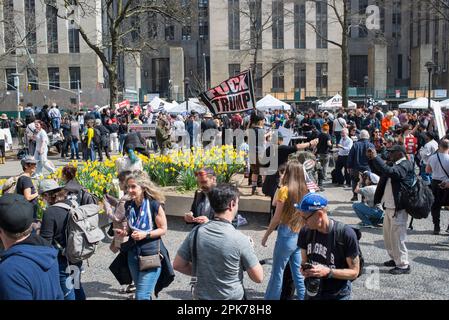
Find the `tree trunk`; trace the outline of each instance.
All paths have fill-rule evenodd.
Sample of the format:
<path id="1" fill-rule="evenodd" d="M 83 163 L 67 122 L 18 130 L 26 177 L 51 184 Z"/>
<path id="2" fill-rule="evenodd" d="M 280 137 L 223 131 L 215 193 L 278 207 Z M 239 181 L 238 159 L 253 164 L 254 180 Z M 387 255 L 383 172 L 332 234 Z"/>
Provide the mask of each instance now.
<path id="1" fill-rule="evenodd" d="M 344 109 L 348 108 L 348 98 L 349 76 L 349 67 L 348 46 L 348 41 L 346 32 L 343 32 L 343 37 L 341 50 L 342 60 L 342 105 Z"/>
<path id="2" fill-rule="evenodd" d="M 342 105 L 344 109 L 348 108 L 348 103 L 349 73 L 349 56 L 348 52 L 349 50 L 348 46 L 349 30 L 347 18 L 348 20 L 350 13 L 347 5 L 345 0 L 343 3 L 343 15 L 342 38 L 341 54 L 342 62 Z"/>
<path id="3" fill-rule="evenodd" d="M 114 109 L 116 104 L 118 103 L 117 99 L 118 95 L 118 80 L 117 75 L 114 70 L 113 72 L 109 72 L 109 88 L 110 100 L 109 104 L 111 109 Z"/>

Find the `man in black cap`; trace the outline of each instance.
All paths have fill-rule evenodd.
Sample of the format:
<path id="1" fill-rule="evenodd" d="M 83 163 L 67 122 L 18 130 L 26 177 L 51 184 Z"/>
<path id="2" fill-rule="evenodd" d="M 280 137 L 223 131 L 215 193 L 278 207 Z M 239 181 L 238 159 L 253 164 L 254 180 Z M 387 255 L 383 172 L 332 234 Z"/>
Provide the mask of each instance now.
<path id="1" fill-rule="evenodd" d="M 408 215 L 402 203 L 401 194 L 401 185 L 412 186 L 415 176 L 413 163 L 407 160 L 405 147 L 402 145 L 394 145 L 388 149 L 389 153 L 389 160 L 387 165 L 377 154 L 375 148 L 368 148 L 367 153 L 368 160 L 372 160 L 372 164 L 381 175 L 374 197 L 374 205 L 381 204 L 384 209 L 384 216 L 383 231 L 385 247 L 391 259 L 383 264 L 388 267 L 395 267 L 388 272 L 394 275 L 410 273 L 410 267 L 408 257 L 408 252 L 405 244 L 407 232 L 407 225 Z"/>
<path id="2" fill-rule="evenodd" d="M 49 243 L 38 235 L 31 235 L 34 208 L 32 204 L 25 199 L 22 195 L 14 194 L 6 194 L 0 198 L 0 238 L 6 250 L 1 254 L 0 267 L 0 300 L 62 300 L 63 296 L 59 281 L 59 268 L 57 258 L 58 253 L 56 249 L 52 248 Z"/>

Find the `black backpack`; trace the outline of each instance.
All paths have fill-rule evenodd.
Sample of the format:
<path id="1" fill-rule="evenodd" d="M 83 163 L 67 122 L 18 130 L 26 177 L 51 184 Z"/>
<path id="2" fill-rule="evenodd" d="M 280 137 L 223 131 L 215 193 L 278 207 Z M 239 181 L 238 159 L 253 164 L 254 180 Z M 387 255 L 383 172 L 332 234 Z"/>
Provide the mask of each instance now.
<path id="1" fill-rule="evenodd" d="M 432 205 L 434 201 L 434 197 L 432 192 L 430 188 L 423 183 L 422 179 L 415 177 L 415 183 L 411 187 L 401 183 L 401 202 L 405 210 L 409 215 L 415 219 L 424 219 L 428 217 L 431 210 Z"/>
<path id="2" fill-rule="evenodd" d="M 335 225 L 336 243 L 337 248 L 344 254 L 344 230 L 345 224 L 338 222 L 334 220 Z M 356 235 L 357 239 L 357 245 L 359 253 L 359 272 L 357 278 L 361 276 L 364 272 L 364 265 L 365 263 L 362 251 L 359 242 L 362 236 L 360 229 L 350 226 L 354 231 Z"/>
<path id="3" fill-rule="evenodd" d="M 94 143 L 97 147 L 101 145 L 102 139 L 101 131 L 99 129 L 95 127 L 94 130 L 94 134 L 93 141 Z"/>

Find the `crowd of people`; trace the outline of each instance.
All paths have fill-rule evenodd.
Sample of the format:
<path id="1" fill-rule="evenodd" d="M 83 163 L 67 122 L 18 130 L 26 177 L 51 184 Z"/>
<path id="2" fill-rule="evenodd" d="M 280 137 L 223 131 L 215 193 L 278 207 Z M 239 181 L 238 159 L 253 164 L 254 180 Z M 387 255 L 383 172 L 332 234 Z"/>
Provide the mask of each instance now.
<path id="1" fill-rule="evenodd" d="M 184 215 L 185 222 L 192 225 L 192 230 L 178 250 L 172 264 L 162 238 L 169 230 L 164 205 L 166 196 L 151 180 L 134 152 L 146 154 L 154 151 L 168 153 L 177 148 L 204 147 L 227 142 L 257 155 L 254 162 L 248 157 L 248 182 L 254 195 L 262 192 L 271 198 L 270 222 L 260 244 L 265 247 L 271 234 L 277 230 L 271 273 L 265 293 L 266 300 L 293 299 L 351 299 L 352 283 L 363 271 L 363 259 L 359 244 L 358 228 L 346 225 L 328 216 L 328 201 L 323 194 L 325 184 L 351 188 L 354 213 L 361 219 L 360 227 L 382 227 L 385 247 L 389 258 L 384 264 L 392 275 L 410 274 L 411 270 L 406 243 L 408 215 L 404 205 L 403 188 L 411 188 L 419 178 L 431 189 L 435 199 L 431 211 L 435 234 L 440 234 L 440 210 L 449 203 L 449 136 L 439 138 L 432 112 L 389 111 L 384 114 L 381 107 L 331 111 L 256 111 L 245 114 L 215 116 L 208 114 L 169 115 L 163 112 L 147 112 L 136 114 L 131 111 L 93 110 L 83 114 L 61 113 L 57 106 L 45 107 L 25 117 L 23 140 L 28 152 L 21 159 L 23 173 L 16 182 L 15 191 L 0 197 L 0 236 L 5 250 L 0 261 L 0 299 L 87 299 L 80 278 L 76 279 L 77 286 L 67 286 L 71 268 L 83 269 L 83 262 L 71 262 L 64 253 L 68 246 L 66 234 L 70 211 L 58 204 L 81 206 L 97 204 L 99 200 L 76 182 L 76 168 L 70 165 L 64 167 L 62 181 L 44 179 L 36 189 L 31 178 L 41 175 L 44 168 L 53 173 L 55 168 L 48 159 L 49 135 L 62 135 L 61 157 L 80 158 L 80 151 L 84 160 L 103 160 L 103 153 L 110 159 L 110 151 L 124 153 L 116 162 L 120 192 L 118 199 L 107 193 L 102 200 L 106 213 L 112 222 L 108 234 L 112 237 L 111 254 L 117 254 L 113 265 L 120 270 L 114 274 L 125 292 L 135 292 L 135 299 L 151 299 L 172 282 L 176 271 L 192 277 L 193 298 L 198 300 L 219 299 L 246 300 L 243 271 L 257 284 L 264 279 L 263 262 L 256 256 L 253 240 L 238 230 L 239 189 L 231 184 L 217 184 L 216 173 L 208 166 L 195 173 L 198 186 L 190 211 Z M 233 141 L 225 141 L 225 130 L 254 131 L 255 141 L 250 138 L 240 145 Z M 157 123 L 154 139 L 147 139 L 127 128 L 132 124 Z M 289 130 L 304 141 L 285 143 L 283 134 L 277 134 L 276 145 L 270 143 L 273 131 L 282 128 Z M 275 171 L 265 175 L 259 155 L 266 155 L 277 152 Z M 47 205 L 41 221 L 36 221 L 37 200 L 39 196 Z M 203 140 L 200 135 L 208 130 L 216 130 L 217 134 Z M 12 206 L 17 206 L 19 214 L 8 209 Z M 329 173 L 329 163 L 332 159 L 334 169 Z"/>

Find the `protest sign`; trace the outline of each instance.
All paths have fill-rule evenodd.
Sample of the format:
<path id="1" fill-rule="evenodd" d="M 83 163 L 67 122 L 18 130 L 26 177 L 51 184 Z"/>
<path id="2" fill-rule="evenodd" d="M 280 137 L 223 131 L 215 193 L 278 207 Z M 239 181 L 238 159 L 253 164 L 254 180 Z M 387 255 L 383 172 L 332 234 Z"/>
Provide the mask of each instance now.
<path id="1" fill-rule="evenodd" d="M 255 108 L 255 102 L 252 77 L 250 69 L 240 74 L 232 77 L 224 81 L 219 85 L 201 94 L 200 98 L 213 114 L 217 115 L 241 112 L 244 112 Z"/>

